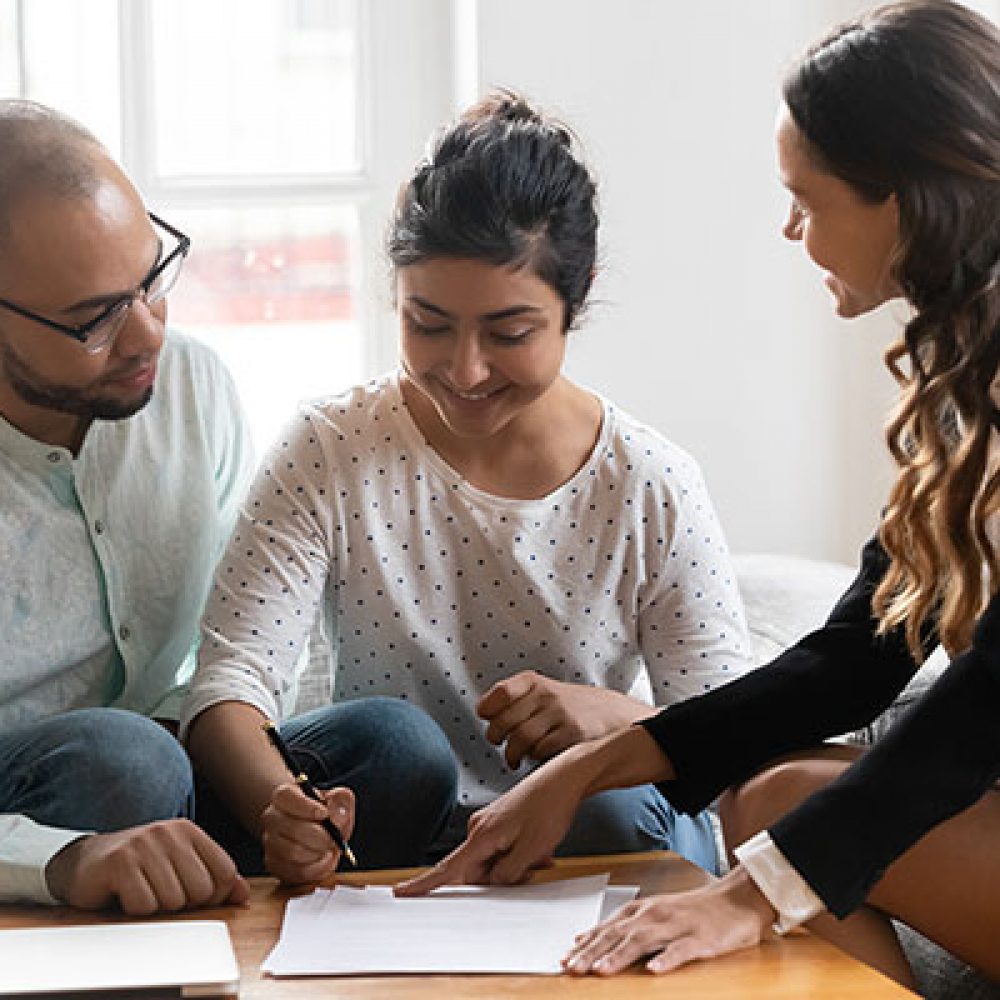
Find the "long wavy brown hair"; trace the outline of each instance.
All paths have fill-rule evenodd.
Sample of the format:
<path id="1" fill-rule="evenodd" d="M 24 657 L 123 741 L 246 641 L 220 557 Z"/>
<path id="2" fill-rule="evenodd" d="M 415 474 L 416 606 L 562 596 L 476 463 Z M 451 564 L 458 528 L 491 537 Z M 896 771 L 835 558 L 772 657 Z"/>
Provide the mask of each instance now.
<path id="1" fill-rule="evenodd" d="M 809 50 L 785 80 L 784 95 L 789 111 L 823 165 L 867 199 L 878 202 L 893 194 L 898 201 L 900 238 L 891 262 L 893 277 L 915 310 L 900 339 L 885 354 L 901 392 L 887 425 L 887 441 L 898 470 L 879 532 L 890 566 L 873 595 L 873 608 L 882 634 L 903 625 L 908 648 L 921 661 L 926 635 L 934 633 L 952 655 L 969 646 L 976 620 L 1000 585 L 1000 563 L 986 530 L 987 519 L 1000 508 L 1000 472 L 990 460 L 990 437 L 1000 421 L 993 391 L 1000 361 L 1000 30 L 991 21 L 947 0 L 912 0 L 880 7 L 842 26 Z"/>

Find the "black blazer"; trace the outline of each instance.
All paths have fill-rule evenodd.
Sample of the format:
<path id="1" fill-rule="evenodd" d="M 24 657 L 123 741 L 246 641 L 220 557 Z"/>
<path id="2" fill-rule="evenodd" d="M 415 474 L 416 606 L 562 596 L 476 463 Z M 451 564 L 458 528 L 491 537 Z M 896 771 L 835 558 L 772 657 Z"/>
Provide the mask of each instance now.
<path id="1" fill-rule="evenodd" d="M 994 598 L 978 623 L 970 649 L 955 659 L 935 684 L 890 730 L 834 783 L 816 793 L 769 828 L 774 842 L 832 912 L 842 918 L 861 904 L 886 867 L 931 828 L 974 803 L 995 782 L 1000 771 L 1000 596 Z M 721 688 L 673 706 L 641 722 L 672 762 L 678 778 L 659 787 L 675 807 L 694 814 L 726 788 L 749 777 L 778 755 L 815 746 L 823 739 L 862 727 L 884 710 L 918 669 L 899 628 L 887 636 L 877 636 L 871 606 L 873 592 L 888 567 L 888 556 L 875 538 L 864 547 L 859 575 L 837 604 L 826 623 L 769 664 Z M 933 644 L 933 624 L 924 631 L 925 650 Z"/>

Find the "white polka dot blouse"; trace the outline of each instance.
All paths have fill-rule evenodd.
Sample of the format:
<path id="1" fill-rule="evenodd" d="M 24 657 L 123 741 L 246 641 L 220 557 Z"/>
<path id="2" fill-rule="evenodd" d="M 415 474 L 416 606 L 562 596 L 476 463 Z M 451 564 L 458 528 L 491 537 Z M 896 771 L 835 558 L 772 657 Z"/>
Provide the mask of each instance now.
<path id="1" fill-rule="evenodd" d="M 571 479 L 542 500 L 496 498 L 470 485 L 428 446 L 407 412 L 395 373 L 330 399 L 306 405 L 266 457 L 218 571 L 206 613 L 200 663 L 182 720 L 184 725 L 213 703 L 240 699 L 277 718 L 288 700 L 313 623 L 320 615 L 332 649 L 332 688 L 335 701 L 379 695 L 405 699 L 427 711 L 442 726 L 459 760 L 461 799 L 479 806 L 513 785 L 522 772 L 507 768 L 501 749 L 489 743 L 475 704 L 494 683 L 528 668 L 563 681 L 629 692 L 644 674 L 655 705 L 666 705 L 710 690 L 748 670 L 745 622 L 727 547 L 696 463 L 682 450 L 605 401 L 602 431 L 590 457 Z"/>

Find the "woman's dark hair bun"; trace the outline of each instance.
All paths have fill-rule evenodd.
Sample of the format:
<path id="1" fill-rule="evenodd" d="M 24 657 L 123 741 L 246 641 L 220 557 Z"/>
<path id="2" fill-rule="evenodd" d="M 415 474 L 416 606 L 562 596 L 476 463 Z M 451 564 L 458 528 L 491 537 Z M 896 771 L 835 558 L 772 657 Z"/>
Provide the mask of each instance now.
<path id="1" fill-rule="evenodd" d="M 428 154 L 401 192 L 388 237 L 388 255 L 394 267 L 402 267 L 437 257 L 473 259 L 505 266 L 528 267 L 559 294 L 565 305 L 565 327 L 569 327 L 583 307 L 595 273 L 597 219 L 595 183 L 574 148 L 577 144 L 571 131 L 512 90 L 495 90 L 432 138 Z"/>

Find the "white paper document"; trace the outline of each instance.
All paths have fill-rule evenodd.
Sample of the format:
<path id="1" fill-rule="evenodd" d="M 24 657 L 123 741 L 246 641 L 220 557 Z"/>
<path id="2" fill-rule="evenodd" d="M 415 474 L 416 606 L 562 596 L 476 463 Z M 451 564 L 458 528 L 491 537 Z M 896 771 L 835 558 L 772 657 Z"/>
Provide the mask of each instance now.
<path id="1" fill-rule="evenodd" d="M 0 997 L 10 994 L 52 997 L 64 993 L 76 996 L 92 992 L 95 997 L 135 996 L 144 990 L 170 990 L 180 997 L 208 997 L 237 992 L 239 971 L 226 923 L 219 921 L 179 920 L 78 926 L 9 929 L 0 931 Z"/>
<path id="2" fill-rule="evenodd" d="M 318 889 L 310 895 L 288 901 L 279 940 L 261 968 L 274 976 L 336 975 L 395 973 L 467 973 L 554 974 L 561 972 L 560 959 L 569 950 L 576 935 L 597 923 L 604 915 L 608 875 L 603 875 L 517 887 L 448 887 L 418 898 L 396 898 L 389 887 Z M 614 887 L 608 902 L 620 906 L 638 893 L 635 887 Z"/>

